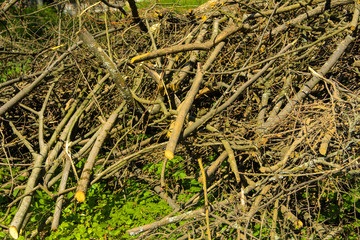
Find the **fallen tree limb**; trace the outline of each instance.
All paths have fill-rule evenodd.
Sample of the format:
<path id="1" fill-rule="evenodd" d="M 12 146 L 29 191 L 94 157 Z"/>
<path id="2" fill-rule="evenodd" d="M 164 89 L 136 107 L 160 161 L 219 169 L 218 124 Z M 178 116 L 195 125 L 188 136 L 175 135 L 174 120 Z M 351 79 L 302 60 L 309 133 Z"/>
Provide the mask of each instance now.
<path id="1" fill-rule="evenodd" d="M 243 31 L 246 32 L 250 30 L 249 26 L 245 24 L 245 25 L 236 26 L 236 25 L 231 26 L 223 30 L 214 40 L 210 40 L 206 42 L 202 43 L 196 43 L 184 45 L 177 45 L 172 47 L 161 49 L 141 55 L 134 57 L 131 59 L 131 63 L 136 63 L 147 60 L 167 55 L 183 52 L 195 50 L 208 50 L 217 45 L 233 34 L 239 31 Z"/>
<path id="2" fill-rule="evenodd" d="M 82 172 L 78 186 L 76 191 L 75 198 L 78 202 L 83 202 L 85 201 L 85 197 L 90 179 L 90 177 L 92 174 L 92 170 L 97 156 L 105 139 L 110 131 L 119 115 L 120 111 L 124 110 L 125 103 L 123 103 L 113 112 L 104 125 L 101 130 L 90 153 L 82 171 Z M 126 107 L 125 110 L 126 112 Z"/>
<path id="3" fill-rule="evenodd" d="M 135 105 L 137 110 L 141 113 L 145 112 L 135 101 L 132 96 L 131 92 L 126 83 L 124 78 L 121 75 L 116 65 L 104 51 L 101 47 L 95 40 L 91 34 L 85 29 L 84 29 L 80 31 L 79 30 L 78 34 L 80 38 L 92 52 L 103 64 L 107 69 L 116 85 L 119 91 L 121 96 L 128 105 L 128 106 L 132 107 Z"/>
<path id="4" fill-rule="evenodd" d="M 193 82 L 192 86 L 182 104 L 175 122 L 173 130 L 165 151 L 165 157 L 168 159 L 173 159 L 176 146 L 181 134 L 183 125 L 185 118 L 188 113 L 198 91 L 201 85 L 203 79 L 204 73 L 211 65 L 214 61 L 216 57 L 224 46 L 226 44 L 223 42 L 216 47 L 202 68 L 198 68 L 198 70 Z"/>

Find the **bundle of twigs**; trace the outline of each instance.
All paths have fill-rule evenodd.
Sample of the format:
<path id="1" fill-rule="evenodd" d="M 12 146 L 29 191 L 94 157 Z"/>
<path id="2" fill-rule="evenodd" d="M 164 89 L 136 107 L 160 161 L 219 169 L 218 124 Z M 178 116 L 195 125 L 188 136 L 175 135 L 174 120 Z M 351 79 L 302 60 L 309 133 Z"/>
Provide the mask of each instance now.
<path id="1" fill-rule="evenodd" d="M 175 210 L 172 214 L 153 223 L 128 230 L 130 236 L 141 234 L 142 238 L 155 238 L 154 233 L 161 232 L 167 238 L 187 239 L 205 235 L 209 238 L 242 239 L 268 237 L 272 239 L 284 239 L 292 236 L 317 237 L 327 239 L 346 233 L 340 221 L 319 220 L 316 215 L 327 206 L 321 197 L 324 191 L 348 191 L 356 185 L 345 176 L 358 174 L 360 133 L 359 112 L 360 90 L 358 85 L 360 48 L 358 33 L 359 2 L 350 0 L 322 1 L 305 2 L 289 1 L 284 2 L 266 1 L 211 1 L 188 13 L 162 12 L 159 19 L 153 16 L 155 6 L 141 12 L 141 29 L 128 19 L 119 18 L 117 22 L 105 22 L 90 11 L 78 17 L 79 25 L 67 30 L 61 23 L 50 32 L 46 47 L 35 51 L 27 49 L 29 42 L 12 42 L 9 35 L 4 37 L 4 60 L 15 56 L 19 59 L 30 57 L 32 66 L 31 71 L 0 84 L 1 100 L 3 104 L 0 108 L 3 164 L 11 173 L 15 167 L 17 174 L 1 181 L 2 194 L 10 194 L 15 190 L 21 190 L 21 195 L 7 203 L 7 209 L 19 204 L 8 229 L 11 236 L 17 238 L 21 229 L 27 227 L 34 191 L 44 191 L 56 201 L 53 214 L 44 221 L 44 225 L 51 223 L 51 229 L 58 229 L 63 207 L 74 199 L 65 199 L 64 194 L 75 190 L 76 202 L 85 202 L 89 185 L 104 179 L 110 179 L 126 169 L 134 176 L 152 183 L 155 191 Z M 178 202 L 174 179 L 166 178 L 167 162 L 180 154 L 188 161 L 188 175 L 202 184 L 203 189 L 186 202 Z M 160 178 L 140 169 L 145 163 L 164 161 Z M 172 232 L 164 226 L 182 221 L 181 225 Z M 59 16 L 65 21 L 76 21 L 68 16 Z M 69 186 L 69 178 L 76 179 L 76 184 Z M 268 233 L 255 233 L 259 226 Z M 77 167 L 82 158 L 86 160 L 83 166 Z M 41 44 L 32 39 L 37 47 Z"/>

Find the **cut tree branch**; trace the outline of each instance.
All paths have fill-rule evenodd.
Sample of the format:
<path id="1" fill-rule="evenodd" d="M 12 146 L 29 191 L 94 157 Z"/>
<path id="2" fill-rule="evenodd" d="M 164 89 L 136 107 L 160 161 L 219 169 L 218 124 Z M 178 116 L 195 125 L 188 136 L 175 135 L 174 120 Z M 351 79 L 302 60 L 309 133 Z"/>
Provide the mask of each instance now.
<path id="1" fill-rule="evenodd" d="M 147 60 L 171 54 L 195 50 L 208 50 L 220 43 L 233 34 L 241 30 L 245 32 L 249 31 L 250 30 L 250 26 L 246 24 L 238 26 L 234 25 L 233 25 L 223 30 L 222 33 L 217 36 L 214 40 L 210 40 L 206 42 L 202 43 L 195 43 L 183 45 L 178 45 L 171 47 L 161 49 L 141 55 L 134 57 L 131 59 L 131 63 L 136 63 Z"/>

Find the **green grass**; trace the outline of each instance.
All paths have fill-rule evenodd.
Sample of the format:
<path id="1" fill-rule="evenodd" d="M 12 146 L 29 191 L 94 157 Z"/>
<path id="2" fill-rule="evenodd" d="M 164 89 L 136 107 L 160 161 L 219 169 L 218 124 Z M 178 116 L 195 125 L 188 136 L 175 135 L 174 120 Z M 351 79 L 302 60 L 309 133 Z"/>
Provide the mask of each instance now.
<path id="1" fill-rule="evenodd" d="M 25 75 L 26 73 L 30 68 L 29 63 L 30 65 L 30 60 L 23 60 L 25 61 L 14 62 L 10 61 L 5 63 L 4 64 L 0 70 L 0 83 L 4 82 L 13 78 L 17 77 L 21 75 Z"/>
<path id="2" fill-rule="evenodd" d="M 140 184 L 133 182 L 131 187 L 138 188 L 128 196 L 127 200 L 122 193 L 115 194 L 106 189 L 105 184 L 95 184 L 88 192 L 89 196 L 84 204 L 79 205 L 67 208 L 64 212 L 61 224 L 57 232 L 52 232 L 52 234 L 44 239 L 134 239 L 126 234 L 126 230 L 138 226 L 150 223 L 164 216 L 172 211 L 168 205 L 156 195 L 149 191 L 140 191 L 141 187 L 135 185 Z"/>

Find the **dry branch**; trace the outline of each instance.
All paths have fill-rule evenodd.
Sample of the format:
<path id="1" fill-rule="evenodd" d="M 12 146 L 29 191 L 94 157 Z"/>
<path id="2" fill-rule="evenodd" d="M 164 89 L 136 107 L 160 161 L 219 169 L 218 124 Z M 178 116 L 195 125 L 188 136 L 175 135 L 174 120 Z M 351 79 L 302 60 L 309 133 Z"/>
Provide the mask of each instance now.
<path id="1" fill-rule="evenodd" d="M 296 138 L 292 144 L 286 152 L 280 161 L 277 162 L 276 165 L 267 167 L 261 167 L 259 170 L 262 172 L 274 172 L 278 171 L 281 167 L 284 167 L 287 163 L 291 155 L 302 141 L 306 138 L 309 133 L 311 133 L 311 128 L 314 126 L 307 126 L 305 123 L 304 126 L 302 130 Z"/>
<path id="2" fill-rule="evenodd" d="M 167 86 L 167 88 L 171 89 L 174 91 L 178 88 L 179 84 L 188 76 L 188 72 L 190 72 L 196 64 L 196 60 L 198 56 L 199 52 L 200 51 L 194 51 L 192 52 L 188 62 L 181 70 L 178 74 L 176 74 L 172 81 Z M 204 37 L 207 32 L 208 25 L 206 24 L 204 24 L 198 35 L 196 41 L 195 39 L 195 43 L 200 43 L 203 41 Z"/>
<path id="3" fill-rule="evenodd" d="M 166 201 L 171 208 L 175 210 L 175 211 L 180 209 L 180 206 L 171 198 L 165 194 L 163 190 L 160 186 L 156 186 L 154 189 L 159 195 L 160 197 Z"/>
<path id="4" fill-rule="evenodd" d="M 201 172 L 204 177 L 203 186 L 204 195 L 205 203 L 205 212 L 206 226 L 208 238 L 209 239 L 211 240 L 211 234 L 209 222 L 209 207 L 208 198 L 207 185 L 206 176 L 202 162 L 201 158 L 199 159 L 198 160 Z"/>
<path id="5" fill-rule="evenodd" d="M 84 202 L 91 175 L 92 175 L 93 167 L 95 163 L 96 158 L 105 140 L 118 117 L 120 111 L 124 110 L 124 107 L 125 103 L 119 106 L 110 116 L 107 121 L 103 126 L 95 142 L 94 146 L 93 146 L 86 162 L 82 171 L 82 172 L 78 186 L 76 191 L 75 198 L 78 202 Z M 126 107 L 125 110 L 126 112 Z"/>
<path id="6" fill-rule="evenodd" d="M 328 9 L 325 7 L 328 1 L 325 1 L 315 8 L 308 11 L 307 12 L 300 15 L 295 18 L 288 21 L 267 33 L 264 37 L 275 36 L 281 32 L 285 31 L 286 30 L 291 27 L 295 26 L 300 23 L 309 18 L 317 15 L 323 12 Z M 353 1 L 351 0 L 339 0 L 335 1 L 331 1 L 329 7 L 331 8 L 335 8 L 335 7 L 344 5 L 349 4 Z"/>
<path id="7" fill-rule="evenodd" d="M 358 25 L 360 9 L 360 2 L 356 0 L 354 2 L 354 12 L 352 20 L 350 23 L 350 29 L 353 31 L 355 31 Z"/>
<path id="8" fill-rule="evenodd" d="M 116 85 L 119 91 L 121 96 L 129 106 L 133 106 L 136 104 L 134 100 L 127 84 L 124 79 L 121 75 L 116 65 L 95 40 L 91 34 L 85 29 L 84 29 L 77 33 L 80 38 L 92 52 L 103 64 L 107 69 Z M 141 113 L 143 113 L 143 109 L 138 105 L 136 105 L 136 109 Z"/>
<path id="9" fill-rule="evenodd" d="M 177 223 L 177 222 L 189 219 L 195 219 L 202 218 L 205 214 L 205 209 L 202 208 L 194 211 L 190 211 L 180 215 L 166 218 L 156 222 L 131 229 L 127 230 L 127 233 L 131 236 L 135 236 L 141 233 L 149 230 L 158 228 L 165 225 L 173 223 Z"/>
<path id="10" fill-rule="evenodd" d="M 51 230 L 55 230 L 58 228 L 60 220 L 62 209 L 63 202 L 64 198 L 64 195 L 61 195 L 57 198 L 52 222 Z M 68 178 L 71 166 L 71 162 L 69 161 L 72 161 L 69 156 L 66 156 L 65 167 L 64 165 L 61 181 L 59 187 L 59 192 L 63 191 L 66 189 L 66 185 Z"/>
<path id="11" fill-rule="evenodd" d="M 322 0 L 315 0 L 313 1 L 304 3 L 306 2 L 297 3 L 289 6 L 287 6 L 281 7 L 277 9 L 276 8 L 275 14 L 278 14 L 286 12 L 295 10 L 300 8 L 305 7 L 309 4 L 316 4 L 321 3 L 324 1 Z M 272 15 L 274 11 L 272 10 L 266 10 L 253 14 L 244 14 L 243 17 L 244 21 L 254 18 L 256 18 L 264 16 L 268 16 Z"/>
<path id="12" fill-rule="evenodd" d="M 249 26 L 245 24 L 246 25 L 235 26 L 237 25 L 230 26 L 223 30 L 222 33 L 217 36 L 214 40 L 210 40 L 206 42 L 202 43 L 195 43 L 184 45 L 177 45 L 172 47 L 161 49 L 138 56 L 132 58 L 131 61 L 133 63 L 137 63 L 143 61 L 148 60 L 159 57 L 177 53 L 182 52 L 197 50 L 208 50 L 217 45 L 224 40 L 239 31 L 244 31 L 245 33 L 250 30 Z"/>
<path id="13" fill-rule="evenodd" d="M 264 132 L 268 132 L 272 130 L 280 121 L 284 120 L 289 113 L 294 109 L 294 107 L 306 97 L 320 80 L 320 78 L 314 75 L 309 81 L 304 84 L 302 88 L 291 100 L 282 110 L 278 115 L 272 118 L 267 119 L 267 121 L 259 129 Z M 321 75 L 325 75 L 333 67 L 349 45 L 353 40 L 353 36 L 352 38 L 349 34 L 343 41 L 339 43 L 338 47 L 325 63 L 319 70 L 318 73 Z"/>
<path id="14" fill-rule="evenodd" d="M 296 228 L 297 229 L 301 229 L 303 226 L 303 222 L 296 217 L 286 206 L 282 205 L 281 204 L 280 210 L 284 216 L 284 220 L 286 221 L 290 221 Z"/>
<path id="15" fill-rule="evenodd" d="M 246 234 L 248 225 L 251 219 L 259 209 L 260 202 L 264 199 L 267 193 L 272 187 L 272 185 L 267 185 L 265 186 L 264 186 L 258 196 L 257 196 L 250 209 L 247 213 L 246 219 L 245 236 Z"/>
<path id="16" fill-rule="evenodd" d="M 219 113 L 225 109 L 232 104 L 245 89 L 253 84 L 275 61 L 275 58 L 268 63 L 256 74 L 250 79 L 239 87 L 231 97 L 224 103 L 220 106 L 212 109 L 206 114 L 199 119 L 186 129 L 184 131 L 184 137 L 188 136 L 190 133 L 210 119 L 210 118 Z M 289 49 L 295 42 L 289 44 L 280 51 L 277 55 L 281 55 Z M 233 79 L 237 79 L 239 75 L 237 74 Z M 217 104 L 214 105 L 217 106 Z"/>
<path id="17" fill-rule="evenodd" d="M 198 68 L 198 70 L 193 82 L 192 86 L 189 91 L 178 113 L 174 126 L 173 131 L 170 138 L 165 151 L 165 157 L 168 159 L 173 159 L 176 146 L 181 134 L 185 118 L 188 113 L 198 91 L 201 85 L 205 71 L 208 70 L 211 65 L 215 60 L 216 56 L 220 53 L 221 49 L 224 47 L 225 43 L 222 42 L 218 44 L 202 68 Z"/>
<path id="18" fill-rule="evenodd" d="M 228 160 L 233 173 L 234 173 L 237 183 L 240 183 L 240 177 L 236 161 L 233 149 L 231 147 L 229 142 L 223 137 L 221 137 L 221 141 L 226 151 L 228 156 Z M 206 126 L 206 127 L 209 131 L 219 133 L 219 131 L 215 128 L 209 125 Z M 203 176 L 205 176 L 204 174 Z"/>
<path id="19" fill-rule="evenodd" d="M 42 82 L 47 75 L 51 72 L 54 67 L 58 64 L 72 51 L 80 44 L 80 42 L 76 44 L 75 44 L 71 47 L 58 58 L 43 71 L 41 75 L 37 77 L 35 81 L 33 82 L 18 93 L 10 100 L 6 103 L 0 107 L 0 116 L 4 115 L 5 113 L 24 98 L 36 87 Z"/>
<path id="20" fill-rule="evenodd" d="M 23 223 L 25 217 L 28 212 L 32 199 L 32 194 L 29 194 L 29 195 L 23 198 L 14 217 L 10 224 L 9 231 L 10 235 L 14 238 L 17 239 L 19 235 L 19 231 Z M 47 154 L 48 149 L 44 148 L 38 155 L 37 153 L 34 162 L 33 169 L 29 178 L 26 186 L 25 193 L 26 194 L 30 193 L 36 185 L 41 172 L 43 163 Z"/>
<path id="21" fill-rule="evenodd" d="M 206 168 L 205 169 L 205 176 L 208 178 L 212 176 L 215 172 L 221 165 L 224 160 L 228 157 L 228 153 L 227 151 L 223 151 L 220 155 L 211 165 Z M 201 183 L 203 182 L 204 178 L 203 174 L 202 176 L 201 174 L 198 179 L 198 182 Z"/>
<path id="22" fill-rule="evenodd" d="M 3 14 L 13 5 L 18 1 L 15 0 L 11 0 L 7 2 L 7 3 L 3 8 L 2 10 L 1 8 L 1 14 Z"/>
<path id="23" fill-rule="evenodd" d="M 131 229 L 127 230 L 127 232 L 130 236 L 134 236 L 146 231 L 164 226 L 173 223 L 177 223 L 177 222 L 189 219 L 194 219 L 198 220 L 204 218 L 205 216 L 205 208 L 201 208 L 196 210 L 187 212 L 184 213 L 176 216 L 171 217 L 167 217 L 159 221 L 154 222 L 150 224 L 145 225 Z M 232 196 L 222 201 L 215 204 L 213 204 L 211 209 L 217 209 L 217 207 L 226 205 L 230 203 L 239 196 Z M 258 183 L 254 183 L 254 184 L 247 187 L 245 191 L 246 194 L 252 190 L 256 187 L 256 185 L 260 186 L 262 184 Z M 260 202 L 263 196 L 263 194 L 261 197 L 257 198 L 259 203 Z M 264 188 L 268 190 L 268 187 Z M 266 191 L 264 189 L 264 195 Z M 267 185 L 270 186 L 272 185 Z"/>

